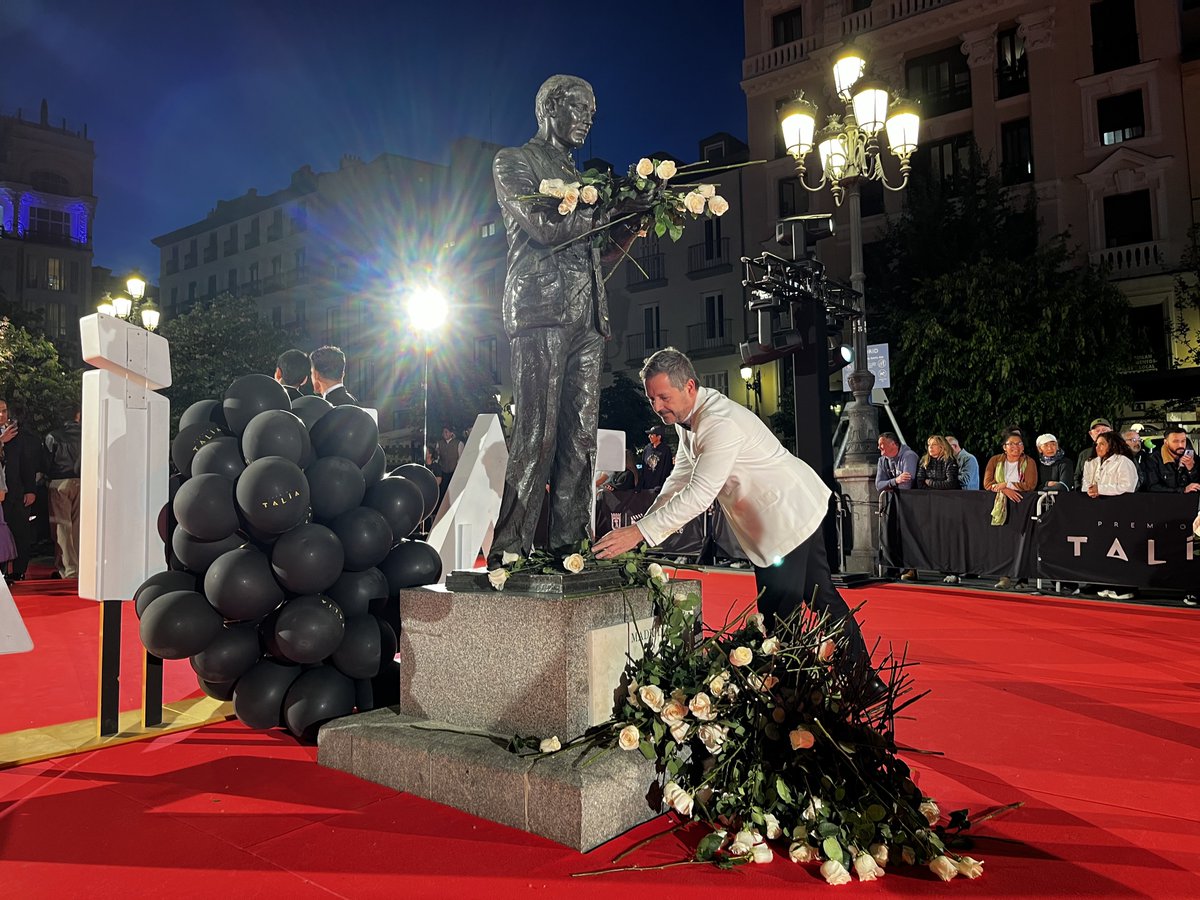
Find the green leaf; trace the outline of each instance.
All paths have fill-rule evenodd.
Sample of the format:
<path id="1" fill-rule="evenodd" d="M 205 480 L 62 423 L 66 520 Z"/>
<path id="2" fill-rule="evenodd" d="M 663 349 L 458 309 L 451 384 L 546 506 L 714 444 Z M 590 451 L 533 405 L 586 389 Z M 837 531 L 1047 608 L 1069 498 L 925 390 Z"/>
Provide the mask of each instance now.
<path id="1" fill-rule="evenodd" d="M 654 230 L 655 236 L 660 238 L 667 232 L 667 226 L 661 219 L 655 223 Z"/>
<path id="2" fill-rule="evenodd" d="M 642 740 L 639 745 L 639 748 L 643 756 L 649 761 L 654 761 L 656 758 L 654 747 L 648 740 Z"/>
<path id="3" fill-rule="evenodd" d="M 826 857 L 830 860 L 841 862 L 845 865 L 845 857 L 841 846 L 836 837 L 831 836 L 824 839 L 822 846 L 823 851 Z"/>
<path id="4" fill-rule="evenodd" d="M 697 861 L 710 861 L 717 855 L 724 839 L 719 833 L 713 832 L 702 838 L 697 846 L 694 857 Z"/>
<path id="5" fill-rule="evenodd" d="M 672 224 L 668 230 L 672 241 L 675 242 L 679 241 L 683 234 L 684 229 L 682 225 L 676 224 Z"/>
<path id="6" fill-rule="evenodd" d="M 778 796 L 781 801 L 786 804 L 793 804 L 793 799 L 790 791 L 782 776 L 776 776 L 775 789 Z"/>
<path id="7" fill-rule="evenodd" d="M 886 809 L 881 804 L 872 804 L 867 807 L 866 814 L 869 819 L 873 822 L 880 822 L 886 817 L 887 813 Z"/>

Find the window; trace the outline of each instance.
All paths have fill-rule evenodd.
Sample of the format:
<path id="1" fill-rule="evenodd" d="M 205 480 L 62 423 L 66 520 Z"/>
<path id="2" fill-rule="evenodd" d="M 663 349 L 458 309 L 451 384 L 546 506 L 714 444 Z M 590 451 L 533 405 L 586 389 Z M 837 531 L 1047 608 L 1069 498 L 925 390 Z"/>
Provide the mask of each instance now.
<path id="1" fill-rule="evenodd" d="M 244 244 L 243 249 L 250 249 L 258 246 L 260 242 L 259 225 L 258 217 L 254 217 L 250 222 L 249 228 L 244 240 Z"/>
<path id="2" fill-rule="evenodd" d="M 40 192 L 63 195 L 68 195 L 72 194 L 69 181 L 63 176 L 55 172 L 47 171 L 33 171 L 30 176 L 30 182 L 34 189 Z"/>
<path id="3" fill-rule="evenodd" d="M 1104 222 L 1106 247 L 1117 247 L 1150 242 L 1154 240 L 1150 193 L 1147 189 L 1133 192 L 1106 196 L 1103 201 Z"/>
<path id="4" fill-rule="evenodd" d="M 336 307 L 328 310 L 327 317 L 328 343 L 340 346 L 343 342 L 342 337 L 342 313 L 341 309 Z"/>
<path id="5" fill-rule="evenodd" d="M 69 289 L 72 294 L 78 294 L 80 291 L 80 267 L 78 262 L 73 261 L 70 265 L 69 274 L 70 274 L 69 283 Z"/>
<path id="6" fill-rule="evenodd" d="M 1028 63 L 1023 39 L 1015 27 L 998 33 L 997 44 L 997 98 L 1005 98 L 1028 93 Z"/>
<path id="7" fill-rule="evenodd" d="M 223 248 L 223 256 L 227 256 L 236 254 L 238 250 L 238 227 L 237 223 L 230 225 L 227 238 L 224 243 Z"/>
<path id="8" fill-rule="evenodd" d="M 705 259 L 709 261 L 723 258 L 721 235 L 721 218 L 712 217 L 704 219 L 705 232 L 704 249 Z"/>
<path id="9" fill-rule="evenodd" d="M 647 350 L 661 349 L 660 316 L 660 307 L 656 304 L 643 307 L 644 344 Z"/>
<path id="10" fill-rule="evenodd" d="M 706 340 L 710 341 L 725 337 L 725 321 L 723 303 L 723 294 L 719 293 L 706 294 L 704 298 L 705 308 L 705 334 Z"/>
<path id="11" fill-rule="evenodd" d="M 196 298 L 197 284 L 194 280 L 188 283 L 188 301 L 194 301 Z"/>
<path id="12" fill-rule="evenodd" d="M 217 276 L 214 274 L 207 277 L 207 295 L 211 298 L 217 295 Z"/>
<path id="13" fill-rule="evenodd" d="M 712 163 L 719 163 L 724 161 L 726 155 L 725 144 L 725 140 L 710 143 L 703 146 L 701 154 L 701 158 L 706 161 Z"/>
<path id="14" fill-rule="evenodd" d="M 307 228 L 307 219 L 308 213 L 306 203 L 302 203 L 293 210 L 291 222 L 291 229 L 292 233 L 304 232 Z"/>
<path id="15" fill-rule="evenodd" d="M 177 307 L 178 301 L 178 288 L 173 286 L 170 292 L 170 300 L 171 306 L 173 310 Z"/>
<path id="16" fill-rule="evenodd" d="M 1100 73 L 1135 65 L 1140 61 L 1136 13 L 1134 0 L 1100 0 L 1091 5 L 1092 50 L 1094 73 Z"/>
<path id="17" fill-rule="evenodd" d="M 789 177 L 778 180 L 778 218 L 784 218 L 808 213 L 809 208 L 809 192 L 802 187 L 798 177 Z"/>
<path id="18" fill-rule="evenodd" d="M 1151 305 L 1130 307 L 1129 312 L 1130 344 L 1134 351 L 1132 371 L 1160 371 L 1168 368 L 1168 326 L 1162 303 L 1156 303 Z"/>
<path id="19" fill-rule="evenodd" d="M 271 224 L 268 226 L 267 235 L 269 241 L 277 240 L 281 238 L 283 233 L 283 215 L 281 209 L 275 209 L 272 213 Z"/>
<path id="20" fill-rule="evenodd" d="M 940 182 L 944 191 L 953 192 L 955 188 L 955 182 L 969 171 L 971 134 L 967 133 L 919 147 L 914 156 L 914 166 L 927 180 Z"/>
<path id="21" fill-rule="evenodd" d="M 970 108 L 971 103 L 970 71 L 967 60 L 957 44 L 944 50 L 914 58 L 906 63 L 906 82 L 909 95 L 920 99 L 927 116 L 936 117 L 953 111 Z"/>
<path id="22" fill-rule="evenodd" d="M 1004 184 L 1015 184 L 1033 181 L 1033 167 L 1030 120 L 1025 118 L 1001 124 L 1001 173 Z"/>
<path id="23" fill-rule="evenodd" d="M 194 238 L 189 241 L 189 247 L 187 252 L 184 257 L 184 268 L 187 269 L 197 266 L 197 239 Z"/>
<path id="24" fill-rule="evenodd" d="M 294 250 L 294 268 L 298 270 L 304 270 L 306 267 L 306 248 L 302 247 Z"/>
<path id="25" fill-rule="evenodd" d="M 58 338 L 67 334 L 67 327 L 66 312 L 63 304 L 58 302 L 49 302 L 44 305 L 44 320 L 46 334 L 53 338 Z"/>
<path id="26" fill-rule="evenodd" d="M 27 257 L 26 262 L 26 287 L 31 288 L 37 288 L 39 284 L 39 261 Z"/>
<path id="27" fill-rule="evenodd" d="M 47 259 L 47 268 L 46 289 L 54 291 L 60 291 L 64 290 L 63 272 L 63 259 L 55 257 L 51 257 Z"/>
<path id="28" fill-rule="evenodd" d="M 494 236 L 497 232 L 497 223 L 493 221 L 484 224 L 480 226 L 480 238 L 486 238 Z"/>
<path id="29" fill-rule="evenodd" d="M 702 386 L 708 388 L 718 391 L 727 397 L 729 392 L 728 383 L 728 372 L 718 372 L 720 373 L 701 374 Z"/>
<path id="30" fill-rule="evenodd" d="M 1097 119 L 1101 145 L 1108 146 L 1145 136 L 1145 120 L 1142 93 L 1140 89 L 1104 98 L 1097 100 Z"/>
<path id="31" fill-rule="evenodd" d="M 236 295 L 239 289 L 238 278 L 238 271 L 236 267 L 229 269 L 227 275 L 227 290 L 231 293 Z"/>
<path id="32" fill-rule="evenodd" d="M 791 43 L 803 37 L 803 12 L 802 7 L 797 7 L 772 17 L 772 46 L 777 47 Z"/>
<path id="33" fill-rule="evenodd" d="M 493 335 L 476 338 L 475 345 L 475 361 L 477 365 L 481 369 L 489 374 L 494 385 L 500 383 L 497 349 L 497 338 Z"/>
<path id="34" fill-rule="evenodd" d="M 282 255 L 276 255 L 271 258 L 271 268 L 273 277 L 281 274 L 282 270 Z"/>
<path id="35" fill-rule="evenodd" d="M 259 280 L 259 264 L 255 262 L 248 265 L 248 279 L 251 285 L 252 286 L 256 286 Z"/>
<path id="36" fill-rule="evenodd" d="M 70 214 L 62 211 L 43 207 L 31 207 L 29 211 L 29 228 L 31 233 L 39 236 L 58 237 L 64 238 L 69 237 L 71 222 Z"/>

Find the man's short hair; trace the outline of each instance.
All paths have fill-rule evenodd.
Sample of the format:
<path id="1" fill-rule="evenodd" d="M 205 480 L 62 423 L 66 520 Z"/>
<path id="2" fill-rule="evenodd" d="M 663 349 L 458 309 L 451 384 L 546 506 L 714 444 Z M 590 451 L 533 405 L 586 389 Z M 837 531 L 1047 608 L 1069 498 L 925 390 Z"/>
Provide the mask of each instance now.
<path id="1" fill-rule="evenodd" d="M 948 443 L 953 442 L 958 442 L 957 437 L 952 434 L 947 434 L 943 436 Z"/>
<path id="2" fill-rule="evenodd" d="M 646 359 L 639 374 L 643 384 L 657 374 L 666 374 L 671 385 L 678 390 L 683 390 L 689 378 L 699 386 L 699 380 L 693 365 L 689 358 L 683 353 L 672 347 L 667 347 L 656 352 Z"/>
<path id="3" fill-rule="evenodd" d="M 313 351 L 309 358 L 312 370 L 325 379 L 344 380 L 346 365 L 346 358 L 344 353 L 339 347 L 332 345 L 325 345 Z"/>
<path id="4" fill-rule="evenodd" d="M 280 355 L 277 360 L 277 365 L 282 375 L 283 383 L 298 388 L 310 374 L 310 357 L 300 349 L 289 349 Z"/>
<path id="5" fill-rule="evenodd" d="M 897 434 L 889 431 L 879 433 L 879 437 L 899 446 L 901 442 Z"/>
<path id="6" fill-rule="evenodd" d="M 551 107 L 564 97 L 567 92 L 574 88 L 581 87 L 587 90 L 594 97 L 594 91 L 589 82 L 576 76 L 566 75 L 554 75 L 547 79 L 540 87 L 535 98 L 535 115 L 539 125 L 544 122 Z"/>
<path id="7" fill-rule="evenodd" d="M 1168 437 L 1172 434 L 1177 433 L 1183 433 L 1186 437 L 1187 431 L 1181 424 L 1171 424 L 1166 427 L 1164 431 L 1164 438 Z"/>

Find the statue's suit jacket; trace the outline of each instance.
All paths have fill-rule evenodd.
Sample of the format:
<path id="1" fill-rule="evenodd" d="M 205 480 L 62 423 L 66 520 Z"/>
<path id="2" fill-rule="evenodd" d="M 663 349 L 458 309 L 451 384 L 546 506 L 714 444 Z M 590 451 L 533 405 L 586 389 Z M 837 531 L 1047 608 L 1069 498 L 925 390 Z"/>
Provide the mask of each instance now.
<path id="1" fill-rule="evenodd" d="M 570 305 L 572 299 L 565 274 L 560 264 L 565 243 L 578 238 L 590 260 L 593 283 L 595 327 L 606 339 L 611 333 L 600 253 L 586 233 L 606 222 L 603 212 L 580 202 L 574 211 L 563 216 L 557 210 L 557 201 L 522 199 L 537 194 L 541 180 L 559 178 L 569 183 L 579 178 L 569 155 L 536 136 L 520 148 L 503 148 L 494 159 L 493 172 L 498 201 L 501 207 L 508 241 L 507 272 L 502 305 L 503 327 L 510 338 L 530 328 L 570 325 L 578 321 L 583 309 Z"/>
<path id="2" fill-rule="evenodd" d="M 827 514 L 830 490 L 811 466 L 789 453 L 756 414 L 713 389 L 699 388 L 689 430 L 676 425 L 679 442 L 674 468 L 646 515 L 636 523 L 652 547 L 706 510 L 715 498 L 720 504 L 738 540 L 753 565 L 764 568 L 775 564 L 818 530 Z"/>

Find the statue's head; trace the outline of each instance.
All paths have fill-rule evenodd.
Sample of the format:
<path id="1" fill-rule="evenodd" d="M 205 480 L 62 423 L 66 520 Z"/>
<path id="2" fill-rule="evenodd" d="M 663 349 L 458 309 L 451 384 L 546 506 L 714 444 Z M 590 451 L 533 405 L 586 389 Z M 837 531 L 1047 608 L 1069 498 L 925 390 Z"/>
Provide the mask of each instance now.
<path id="1" fill-rule="evenodd" d="M 590 130 L 596 107 L 594 92 L 590 84 L 582 78 L 568 75 L 554 75 L 547 79 L 538 90 L 535 100 L 535 110 L 540 134 L 566 147 L 578 147 L 583 145 Z"/>

